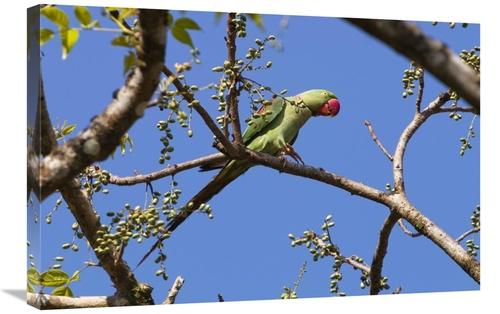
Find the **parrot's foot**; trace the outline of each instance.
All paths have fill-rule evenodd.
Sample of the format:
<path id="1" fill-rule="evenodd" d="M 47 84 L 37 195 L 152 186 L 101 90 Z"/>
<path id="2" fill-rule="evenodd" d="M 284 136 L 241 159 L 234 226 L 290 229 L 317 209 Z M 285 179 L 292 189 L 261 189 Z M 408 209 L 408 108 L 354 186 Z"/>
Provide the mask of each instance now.
<path id="1" fill-rule="evenodd" d="M 303 160 L 293 148 L 290 144 L 287 143 L 285 147 L 282 149 L 280 158 L 283 158 L 284 161 L 283 164 L 284 167 L 286 163 L 286 159 L 284 156 L 284 155 L 288 155 L 294 159 L 297 163 L 302 162 L 302 164 L 305 164 Z"/>

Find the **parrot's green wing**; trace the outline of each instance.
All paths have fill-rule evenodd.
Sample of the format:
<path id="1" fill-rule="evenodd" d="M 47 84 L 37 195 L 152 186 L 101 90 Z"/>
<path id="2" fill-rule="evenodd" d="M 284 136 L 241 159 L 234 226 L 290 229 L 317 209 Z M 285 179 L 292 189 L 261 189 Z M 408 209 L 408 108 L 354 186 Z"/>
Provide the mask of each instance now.
<path id="1" fill-rule="evenodd" d="M 272 104 L 260 108 L 258 112 L 252 116 L 251 120 L 248 122 L 248 126 L 244 132 L 242 136 L 243 142 L 246 146 L 250 141 L 251 139 L 267 125 L 278 116 L 279 113 L 283 110 L 285 103 L 283 98 L 281 97 L 272 100 Z"/>

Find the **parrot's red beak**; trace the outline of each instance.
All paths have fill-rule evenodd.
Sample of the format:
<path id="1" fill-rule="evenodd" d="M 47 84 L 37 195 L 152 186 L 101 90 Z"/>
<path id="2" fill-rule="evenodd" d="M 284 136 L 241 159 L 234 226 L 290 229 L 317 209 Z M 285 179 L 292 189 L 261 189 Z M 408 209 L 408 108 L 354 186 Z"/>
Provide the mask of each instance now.
<path id="1" fill-rule="evenodd" d="M 340 110 L 340 102 L 336 99 L 330 99 L 318 109 L 317 114 L 317 115 L 324 116 L 328 116 L 331 118 L 335 117 L 339 112 Z"/>

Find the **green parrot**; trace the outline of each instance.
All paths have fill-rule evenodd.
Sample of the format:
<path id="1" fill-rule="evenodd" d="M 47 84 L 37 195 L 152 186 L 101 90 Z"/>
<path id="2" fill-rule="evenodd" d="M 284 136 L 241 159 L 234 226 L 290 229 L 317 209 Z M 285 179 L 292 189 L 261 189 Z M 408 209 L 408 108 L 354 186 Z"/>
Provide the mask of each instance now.
<path id="1" fill-rule="evenodd" d="M 304 163 L 301 157 L 293 150 L 292 146 L 298 136 L 300 128 L 313 116 L 323 116 L 334 117 L 340 112 L 340 104 L 335 94 L 329 91 L 321 89 L 313 89 L 291 97 L 279 97 L 272 100 L 270 104 L 261 108 L 252 118 L 242 136 L 243 143 L 249 149 L 282 158 L 286 162 L 285 154 L 291 156 L 295 161 Z M 165 228 L 165 233 L 170 233 L 178 227 L 190 214 L 217 194 L 226 186 L 256 164 L 242 160 L 228 160 L 221 163 L 201 166 L 199 171 L 206 171 L 223 168 L 220 172 L 197 194 L 188 202 L 190 210 L 186 210 L 173 219 Z M 152 253 L 161 242 L 159 239 L 139 263 L 137 267 Z"/>

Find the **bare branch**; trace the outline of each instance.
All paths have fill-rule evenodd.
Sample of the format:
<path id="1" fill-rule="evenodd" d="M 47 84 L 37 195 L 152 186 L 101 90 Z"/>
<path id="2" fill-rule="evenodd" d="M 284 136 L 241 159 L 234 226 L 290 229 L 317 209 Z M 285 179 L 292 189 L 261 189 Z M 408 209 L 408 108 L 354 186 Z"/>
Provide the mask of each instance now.
<path id="1" fill-rule="evenodd" d="M 480 227 L 479 227 L 469 230 L 460 236 L 455 240 L 458 244 L 459 243 L 466 237 L 471 234 L 480 232 Z"/>
<path id="2" fill-rule="evenodd" d="M 480 79 L 477 73 L 467 65 L 452 51 L 443 43 L 437 40 L 431 38 L 424 34 L 416 24 L 404 21 L 386 20 L 362 19 L 346 18 L 346 20 L 361 29 L 390 46 L 396 51 L 404 55 L 424 68 L 456 92 L 461 97 L 465 99 L 476 111 L 479 115 L 480 109 Z"/>
<path id="3" fill-rule="evenodd" d="M 125 298 L 118 296 L 90 296 L 70 297 L 56 296 L 43 294 L 27 293 L 27 303 L 32 306 L 40 310 L 57 309 L 94 308 L 128 306 L 133 305 Z"/>
<path id="4" fill-rule="evenodd" d="M 383 146 L 375 134 L 371 124 L 367 119 L 364 124 L 367 126 L 370 134 L 377 145 L 382 151 L 389 159 L 391 161 L 393 161 L 393 156 L 391 156 Z"/>
<path id="5" fill-rule="evenodd" d="M 145 109 L 159 83 L 159 78 L 165 57 L 166 23 L 165 11 L 144 9 L 139 11 L 139 19 L 141 27 L 139 38 L 140 43 L 137 48 L 137 54 L 138 58 L 137 65 L 127 79 L 125 85 L 117 94 L 117 98 L 112 101 L 103 113 L 93 119 L 87 128 L 78 134 L 76 138 L 70 139 L 65 145 L 55 148 L 41 163 L 40 180 L 41 192 L 41 201 L 67 181 L 75 177 L 86 167 L 95 162 L 105 160 L 119 143 L 121 137 L 133 124 L 138 119 L 143 116 Z"/>
<path id="6" fill-rule="evenodd" d="M 403 159 L 407 144 L 411 138 L 420 127 L 431 115 L 436 113 L 450 98 L 450 93 L 445 93 L 440 95 L 437 99 L 430 103 L 424 111 L 420 112 L 416 112 L 413 119 L 403 132 L 398 141 L 393 161 L 393 168 L 394 186 L 395 192 L 405 194 L 403 174 Z"/>
<path id="7" fill-rule="evenodd" d="M 378 295 L 380 288 L 380 283 L 382 275 L 382 271 L 383 261 L 385 257 L 389 243 L 389 237 L 392 230 L 394 226 L 399 219 L 400 215 L 394 212 L 391 212 L 384 222 L 380 231 L 379 238 L 372 262 L 371 266 L 370 279 L 371 283 L 370 288 L 370 295 Z"/>
<path id="8" fill-rule="evenodd" d="M 183 285 L 185 280 L 182 277 L 178 276 L 175 280 L 172 286 L 169 290 L 167 297 L 163 303 L 161 304 L 173 304 L 175 303 L 175 299 Z"/>
<path id="9" fill-rule="evenodd" d="M 399 219 L 398 221 L 398 225 L 400 226 L 404 233 L 412 237 L 418 237 L 422 235 L 421 233 L 413 233 L 407 229 L 405 225 L 404 224 L 403 219 Z"/>
<path id="10" fill-rule="evenodd" d="M 219 161 L 223 161 L 227 159 L 225 155 L 221 153 L 217 153 L 208 156 L 185 162 L 168 166 L 164 169 L 149 174 L 124 177 L 119 177 L 119 176 L 110 174 L 110 176 L 108 180 L 110 184 L 113 184 L 121 186 L 127 186 L 134 185 L 142 183 L 148 183 L 166 177 L 171 176 L 184 171 L 201 166 L 201 165 L 215 163 Z"/>

